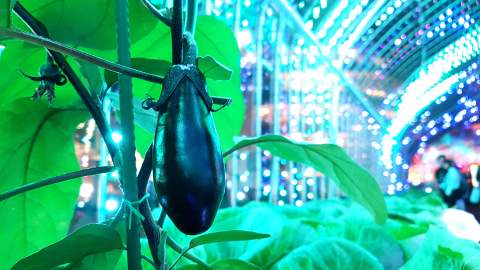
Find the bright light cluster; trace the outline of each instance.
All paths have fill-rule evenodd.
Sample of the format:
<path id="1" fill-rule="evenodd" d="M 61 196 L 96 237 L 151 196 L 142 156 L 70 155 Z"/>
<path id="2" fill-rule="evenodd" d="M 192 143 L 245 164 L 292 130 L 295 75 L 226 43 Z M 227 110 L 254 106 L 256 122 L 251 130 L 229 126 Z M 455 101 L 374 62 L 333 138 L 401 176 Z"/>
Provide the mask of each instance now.
<path id="1" fill-rule="evenodd" d="M 376 14 L 381 7 L 382 7 L 386 0 L 379 0 L 374 3 L 374 5 L 369 11 L 363 18 L 360 23 L 356 26 L 355 30 L 350 35 L 346 41 L 341 45 L 339 47 L 338 51 L 339 55 L 342 59 L 346 57 L 348 51 L 357 40 L 360 35 L 362 34 L 364 29 L 369 22 L 370 22 L 372 17 Z M 364 6 L 368 4 L 368 0 L 366 1 L 362 1 L 361 5 Z M 396 3 L 399 2 L 401 6 L 401 1 L 396 1 Z"/>
<path id="2" fill-rule="evenodd" d="M 334 27 L 335 22 L 340 15 L 341 15 L 344 10 L 344 9 L 348 7 L 348 0 L 342 0 L 334 10 L 318 33 L 318 36 L 320 39 L 326 37 L 329 30 L 333 25 Z"/>
<path id="3" fill-rule="evenodd" d="M 382 161 L 388 170 L 392 168 L 392 162 L 393 150 L 397 142 L 398 137 L 423 109 L 449 90 L 451 86 L 459 80 L 460 73 L 454 74 L 446 78 L 444 78 L 456 68 L 470 60 L 478 54 L 480 41 L 478 35 L 479 27 L 477 26 L 467 34 L 451 44 L 435 56 L 432 62 L 423 70 L 419 71 L 418 78 L 410 83 L 405 89 L 405 93 L 402 97 L 397 109 L 396 117 L 392 119 L 391 124 L 387 129 L 387 133 L 383 139 L 383 146 Z"/>

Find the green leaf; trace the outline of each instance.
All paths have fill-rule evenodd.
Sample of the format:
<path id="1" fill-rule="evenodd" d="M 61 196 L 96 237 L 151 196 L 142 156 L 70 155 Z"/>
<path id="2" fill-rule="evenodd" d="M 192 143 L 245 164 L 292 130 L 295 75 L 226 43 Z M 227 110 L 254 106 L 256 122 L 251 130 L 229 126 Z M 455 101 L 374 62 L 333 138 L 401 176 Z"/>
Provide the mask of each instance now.
<path id="1" fill-rule="evenodd" d="M 163 60 L 152 59 L 146 58 L 132 58 L 132 63 L 131 67 L 138 69 L 142 71 L 154 74 L 161 76 L 165 76 L 171 66 L 171 62 Z M 105 70 L 105 80 L 107 85 L 111 85 L 118 80 L 118 74 L 113 72 L 109 70 Z"/>
<path id="2" fill-rule="evenodd" d="M 230 79 L 232 74 L 232 70 L 222 64 L 210 56 L 206 56 L 204 57 L 199 57 L 197 60 L 197 64 L 199 69 L 203 74 L 205 77 L 210 78 L 214 80 L 228 80 Z"/>
<path id="3" fill-rule="evenodd" d="M 85 79 L 86 79 L 88 84 L 88 88 L 92 96 L 95 96 L 100 97 L 105 87 L 104 84 L 104 80 L 101 73 L 99 68 L 95 65 L 86 61 L 78 60 L 78 62 L 80 66 L 80 71 Z"/>
<path id="4" fill-rule="evenodd" d="M 404 256 L 403 251 L 400 245 L 397 241 L 378 225 L 374 226 L 368 226 L 362 229 L 359 239 L 358 238 L 356 242 L 376 257 L 383 265 L 383 269 L 388 270 L 397 270 L 404 264 L 405 260 Z"/>
<path id="5" fill-rule="evenodd" d="M 189 245 L 189 249 L 202 245 L 214 243 L 218 242 L 237 241 L 256 240 L 270 237 L 269 234 L 258 233 L 249 231 L 237 230 L 230 230 L 232 231 L 227 231 L 208 233 L 199 236 L 192 239 Z"/>
<path id="6" fill-rule="evenodd" d="M 144 130 L 150 133 L 154 133 L 156 128 L 157 118 L 157 113 L 153 110 L 146 110 L 142 108 L 142 103 L 143 101 L 139 99 L 134 97 L 133 100 L 134 119 L 136 124 Z M 113 107 L 119 110 L 120 106 L 118 93 L 109 93 L 107 96 L 112 102 Z"/>
<path id="7" fill-rule="evenodd" d="M 270 152 L 274 155 L 286 160 L 302 163 L 312 167 L 325 175 L 335 181 L 340 188 L 355 201 L 359 203 L 369 211 L 374 216 L 377 223 L 384 223 L 387 217 L 387 212 L 383 195 L 378 184 L 368 171 L 363 168 L 350 158 L 342 148 L 336 145 L 330 144 L 316 144 L 295 142 L 291 141 L 284 137 L 276 135 L 268 135 L 255 138 L 243 138 L 234 147 L 227 151 L 227 154 L 247 146 L 254 145 Z"/>
<path id="8" fill-rule="evenodd" d="M 74 264 L 79 262 L 88 255 L 109 251 L 115 249 L 123 249 L 122 239 L 116 230 L 106 225 L 98 224 L 89 224 L 79 229 L 62 240 L 43 249 L 21 260 L 13 266 L 12 270 L 44 270 L 68 263 Z"/>
<path id="9" fill-rule="evenodd" d="M 297 248 L 282 259 L 271 269 L 276 270 L 314 270 L 318 269 L 327 270 L 343 270 L 347 269 L 364 270 L 381 270 L 383 268 L 379 261 L 370 253 L 355 243 L 343 239 L 333 238 L 324 238 L 312 244 Z"/>
<path id="10" fill-rule="evenodd" d="M 34 1 L 23 1 L 22 4 L 40 21 L 46 26 L 52 39 L 75 46 L 81 46 L 91 48 L 106 50 L 112 50 L 116 48 L 115 13 L 115 0 L 85 0 L 81 1 L 45 0 L 36 0 Z M 129 1 L 129 11 L 130 35 L 132 43 L 139 41 L 153 29 L 158 22 L 156 18 L 150 14 L 148 10 L 142 5 L 141 1 Z"/>
<path id="11" fill-rule="evenodd" d="M 192 238 L 187 248 L 183 250 L 182 254 L 175 260 L 171 267 L 173 267 L 182 257 L 187 252 L 191 249 L 200 246 L 208 244 L 223 242 L 242 241 L 252 240 L 256 240 L 270 237 L 269 234 L 258 233 L 249 231 L 237 230 L 232 230 L 228 231 L 216 232 L 208 233 Z"/>
<path id="12" fill-rule="evenodd" d="M 148 147 L 152 144 L 153 140 L 153 135 L 152 135 L 155 131 L 157 120 L 158 114 L 153 110 L 146 110 L 142 108 L 142 102 L 144 101 L 134 97 L 133 100 L 133 109 L 135 125 L 134 134 L 135 132 L 136 145 L 136 149 L 143 155 L 147 151 Z M 107 96 L 111 101 L 114 108 L 119 109 L 119 97 L 118 93 L 112 93 L 110 92 Z"/>
<path id="13" fill-rule="evenodd" d="M 70 266 L 66 269 L 73 270 L 98 270 L 115 269 L 115 268 L 125 250 L 119 249 L 114 249 L 108 251 L 91 254 L 85 257 L 79 262 L 72 266 Z M 126 224 L 125 219 L 123 219 L 113 227 L 117 232 L 120 235 L 122 243 L 126 243 Z M 109 223 L 110 221 L 105 222 Z"/>
<path id="14" fill-rule="evenodd" d="M 253 202 L 242 207 L 232 208 L 228 208 L 220 210 L 209 232 L 229 230 L 233 228 L 241 230 L 262 232 L 270 234 L 271 237 L 253 241 L 227 242 L 222 242 L 214 243 L 197 247 L 189 251 L 190 252 L 210 263 L 229 258 L 237 258 L 254 264 L 258 266 L 262 269 L 269 269 L 278 260 L 293 249 L 306 243 L 310 243 L 315 240 L 316 234 L 314 230 L 297 222 L 289 220 L 278 211 L 276 211 L 277 207 L 264 203 Z M 183 246 L 188 246 L 190 241 L 191 237 L 187 237 L 176 229 L 167 217 L 164 228 L 168 231 L 169 235 Z M 173 260 L 179 256 L 173 253 L 169 253 L 169 259 Z M 192 263 L 183 259 L 183 263 Z"/>
<path id="15" fill-rule="evenodd" d="M 233 99 L 232 104 L 213 115 L 216 127 L 223 150 L 230 148 L 234 145 L 233 138 L 240 134 L 245 116 L 245 109 L 244 98 L 240 88 L 240 53 L 235 36 L 228 25 L 212 16 L 199 16 L 196 29 L 195 36 L 198 46 L 199 56 L 210 56 L 233 70 L 230 80 L 219 80 L 207 79 L 208 92 L 212 96 L 227 97 Z"/>
<path id="16" fill-rule="evenodd" d="M 248 262 L 242 260 L 236 259 L 223 259 L 225 260 L 221 260 L 217 261 L 210 266 L 210 270 L 259 270 L 261 269 L 257 266 Z M 178 270 L 208 270 L 208 269 L 200 265 L 195 265 L 189 264 L 191 265 L 185 265 L 181 267 L 178 268 Z"/>
<path id="17" fill-rule="evenodd" d="M 16 0 L 0 0 L 0 27 L 10 27 L 11 23 L 11 12 L 15 4 Z"/>
<path id="18" fill-rule="evenodd" d="M 445 229 L 435 228 L 431 228 L 422 242 L 420 247 L 410 259 L 399 269 L 406 270 L 427 270 L 434 269 L 439 270 L 462 269 L 467 269 L 471 270 L 476 269 L 480 269 L 480 259 L 478 255 L 480 252 L 480 245 L 471 241 L 457 238 L 452 235 Z"/>
<path id="19" fill-rule="evenodd" d="M 76 126 L 86 118 L 86 113 L 77 109 L 60 109 L 48 108 L 46 102 L 35 102 L 26 97 L 0 107 L 0 156 L 7 157 L 0 161 L 0 193 L 42 179 L 56 175 L 78 170 L 79 166 L 74 150 L 73 137 Z M 63 237 L 68 230 L 79 191 L 80 181 L 72 180 L 62 183 L 53 185 L 12 197 L 0 203 L 0 215 L 3 219 L 0 223 L 0 242 L 5 244 L 0 246 L 0 269 L 8 269 L 19 259 Z"/>

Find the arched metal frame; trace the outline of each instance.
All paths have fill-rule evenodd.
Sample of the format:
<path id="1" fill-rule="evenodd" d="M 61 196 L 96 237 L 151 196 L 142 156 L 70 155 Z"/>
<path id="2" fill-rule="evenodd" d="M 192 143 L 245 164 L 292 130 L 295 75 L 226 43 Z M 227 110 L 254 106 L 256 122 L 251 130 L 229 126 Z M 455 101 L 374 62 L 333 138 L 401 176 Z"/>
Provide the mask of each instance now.
<path id="1" fill-rule="evenodd" d="M 295 1 L 280 0 L 272 1 L 250 2 L 250 10 L 242 6 L 244 1 L 235 1 L 227 3 L 235 12 L 233 27 L 237 33 L 242 29 L 245 18 L 249 17 L 248 27 L 257 43 L 244 50 L 255 54 L 255 62 L 243 69 L 250 73 L 242 84 L 246 101 L 254 107 L 248 109 L 247 122 L 244 135 L 257 136 L 268 133 L 280 134 L 299 140 L 308 140 L 314 137 L 319 141 L 337 143 L 344 147 L 349 154 L 372 173 L 386 192 L 392 180 L 399 178 L 406 179 L 405 166 L 396 166 L 390 171 L 386 170 L 379 161 L 382 138 L 389 121 L 388 115 L 393 114 L 396 98 L 389 96 L 386 105 L 365 92 L 370 88 L 382 88 L 393 85 L 399 89 L 416 78 L 412 75 L 424 61 L 459 37 L 459 31 L 445 29 L 441 38 L 431 40 L 421 35 L 417 40 L 418 31 L 426 25 L 440 24 L 439 17 L 447 8 L 453 17 L 470 12 L 475 20 L 480 13 L 478 0 L 470 0 L 460 6 L 460 1 L 436 0 L 421 1 L 413 0 L 389 1 L 354 1 L 342 7 L 342 1 L 324 10 L 327 14 L 324 20 L 320 20 L 307 27 L 311 19 L 314 3 L 306 2 L 306 7 L 300 8 Z M 229 163 L 229 189 L 231 206 L 250 200 L 269 201 L 273 203 L 296 203 L 298 198 L 304 201 L 310 198 L 323 198 L 340 195 L 329 181 L 316 173 L 310 178 L 304 176 L 312 173 L 311 168 L 280 160 L 252 147 L 234 154 Z M 315 115 L 304 114 L 299 104 L 306 105 L 305 101 L 308 94 L 295 89 L 295 76 L 305 76 L 311 69 L 318 77 L 327 76 L 322 81 L 332 81 L 333 85 L 326 86 L 321 82 L 315 82 L 316 94 L 322 92 L 329 93 L 329 100 L 320 97 L 315 107 L 330 116 L 322 120 Z M 381 67 L 384 76 L 389 76 L 385 80 L 372 76 L 378 67 L 376 62 L 369 58 L 389 60 Z M 207 0 L 208 11 L 216 15 L 223 15 L 211 1 Z M 360 58 L 353 58 L 341 48 L 355 48 Z M 398 45 L 392 46 L 394 36 L 402 37 Z M 290 110 L 297 107 L 302 111 L 299 117 Z M 331 44 L 341 49 L 325 51 Z M 273 39 L 270 35 L 275 28 L 277 32 Z M 301 90 L 309 87 L 299 83 Z M 299 51 L 297 42 L 304 44 Z M 350 26 L 344 28 L 344 22 L 349 22 Z M 402 153 L 408 154 L 410 150 L 404 149 Z M 313 180 L 313 187 L 306 184 Z M 316 59 L 309 63 L 309 57 Z M 284 112 L 277 106 L 284 106 Z M 317 133 L 311 137 L 312 130 Z M 433 35 L 440 35 L 438 30 Z M 291 120 L 284 123 L 284 118 Z M 412 39 L 416 42 L 405 42 Z"/>

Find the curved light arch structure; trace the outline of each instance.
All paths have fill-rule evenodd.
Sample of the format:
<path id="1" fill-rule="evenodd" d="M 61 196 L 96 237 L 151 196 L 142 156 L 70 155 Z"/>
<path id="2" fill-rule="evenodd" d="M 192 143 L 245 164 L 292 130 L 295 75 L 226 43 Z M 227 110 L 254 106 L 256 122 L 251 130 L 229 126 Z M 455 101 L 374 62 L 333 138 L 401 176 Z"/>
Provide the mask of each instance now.
<path id="1" fill-rule="evenodd" d="M 475 73 L 478 65 L 480 0 L 323 0 L 233 1 L 201 0 L 205 13 L 217 15 L 230 24 L 238 37 L 241 50 L 242 84 L 245 100 L 250 106 L 242 134 L 249 136 L 257 136 L 268 133 L 276 133 L 298 140 L 336 143 L 344 147 L 351 156 L 375 175 L 386 193 L 395 193 L 408 187 L 407 173 L 411 156 L 449 129 L 469 121 L 476 122 L 473 104 L 479 102 L 476 93 L 478 77 Z M 241 204 L 249 200 L 262 200 L 282 205 L 288 203 L 300 206 L 306 200 L 342 195 L 329 181 L 311 168 L 279 160 L 260 150 L 248 149 L 233 155 L 228 165 L 229 198 L 232 205 Z M 420 124 L 422 131 L 416 130 Z"/>

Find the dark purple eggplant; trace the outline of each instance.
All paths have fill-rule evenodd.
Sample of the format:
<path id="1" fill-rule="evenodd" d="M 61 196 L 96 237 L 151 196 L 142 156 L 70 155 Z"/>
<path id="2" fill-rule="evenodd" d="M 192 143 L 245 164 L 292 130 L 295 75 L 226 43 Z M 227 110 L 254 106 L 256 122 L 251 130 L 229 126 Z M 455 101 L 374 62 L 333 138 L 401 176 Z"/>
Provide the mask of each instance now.
<path id="1" fill-rule="evenodd" d="M 195 65 L 173 65 L 164 80 L 162 93 L 158 102 L 158 122 L 154 142 L 153 161 L 153 173 L 155 186 L 158 198 L 161 205 L 175 225 L 185 234 L 198 234 L 204 232 L 211 226 L 225 191 L 225 169 L 217 133 L 214 124 L 212 116 L 212 99 L 207 95 L 205 79 Z"/>

